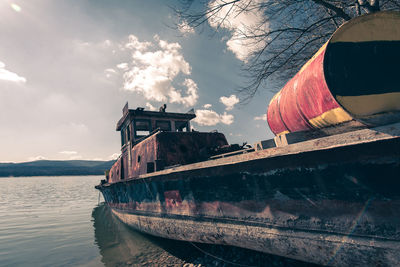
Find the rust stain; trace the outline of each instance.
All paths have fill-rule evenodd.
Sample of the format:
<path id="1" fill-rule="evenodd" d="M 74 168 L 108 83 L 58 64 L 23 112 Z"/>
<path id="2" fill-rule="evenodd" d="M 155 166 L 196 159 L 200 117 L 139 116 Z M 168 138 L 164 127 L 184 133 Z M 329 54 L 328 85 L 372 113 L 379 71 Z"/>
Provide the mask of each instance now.
<path id="1" fill-rule="evenodd" d="M 181 196 L 179 192 L 179 190 L 172 190 L 170 191 L 165 191 L 164 194 L 165 201 L 165 205 L 167 209 L 179 206 L 182 202 Z"/>

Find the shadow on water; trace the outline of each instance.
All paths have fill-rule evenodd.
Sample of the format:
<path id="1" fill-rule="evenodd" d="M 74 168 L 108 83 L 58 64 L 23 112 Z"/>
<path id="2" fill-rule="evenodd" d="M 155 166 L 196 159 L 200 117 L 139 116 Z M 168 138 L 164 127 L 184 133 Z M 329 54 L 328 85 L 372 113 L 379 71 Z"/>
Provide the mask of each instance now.
<path id="1" fill-rule="evenodd" d="M 92 214 L 94 229 L 95 241 L 99 248 L 103 263 L 107 266 L 183 266 L 288 266 L 317 266 L 314 265 L 290 259 L 249 250 L 230 246 L 201 244 L 160 238 L 140 233 L 128 227 L 121 222 L 113 215 L 107 205 L 103 203 L 93 209 Z"/>

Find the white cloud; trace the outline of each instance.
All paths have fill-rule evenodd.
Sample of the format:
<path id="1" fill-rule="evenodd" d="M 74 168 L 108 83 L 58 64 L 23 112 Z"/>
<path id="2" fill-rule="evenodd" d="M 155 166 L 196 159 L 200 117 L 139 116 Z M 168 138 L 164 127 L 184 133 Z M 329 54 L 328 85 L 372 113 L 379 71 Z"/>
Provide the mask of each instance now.
<path id="1" fill-rule="evenodd" d="M 210 104 L 207 104 L 203 105 L 203 107 L 204 108 L 208 109 L 212 107 L 212 105 Z"/>
<path id="2" fill-rule="evenodd" d="M 221 97 L 220 98 L 220 102 L 226 106 L 226 110 L 232 110 L 234 106 L 238 103 L 239 103 L 239 99 L 236 95 L 232 95 L 228 97 L 223 96 Z"/>
<path id="3" fill-rule="evenodd" d="M 109 156 L 109 160 L 116 160 L 120 155 L 120 153 L 113 153 L 113 154 Z"/>
<path id="4" fill-rule="evenodd" d="M 106 77 L 109 78 L 110 78 L 112 74 L 116 74 L 117 73 L 114 69 L 110 68 L 107 69 L 106 68 L 104 72 L 106 73 Z"/>
<path id="5" fill-rule="evenodd" d="M 187 22 L 188 21 L 183 20 L 183 22 L 182 20 L 180 24 L 179 22 L 178 29 L 181 33 L 185 35 L 194 33 L 195 32 L 194 28 L 190 26 Z"/>
<path id="6" fill-rule="evenodd" d="M 263 114 L 259 116 L 254 117 L 254 120 L 261 120 L 266 121 L 267 119 L 267 114 L 265 114 L 267 113 Z"/>
<path id="7" fill-rule="evenodd" d="M 29 156 L 28 161 L 33 161 L 44 160 L 48 159 L 46 157 L 42 156 L 38 155 L 40 156 L 30 157 Z"/>
<path id="8" fill-rule="evenodd" d="M 152 43 L 150 42 L 140 42 L 137 37 L 133 35 L 129 35 L 128 40 L 129 40 L 128 43 L 126 43 L 124 47 L 131 50 L 141 51 L 145 51 L 148 48 L 152 46 Z"/>
<path id="9" fill-rule="evenodd" d="M 215 28 L 225 28 L 231 32 L 231 38 L 226 43 L 228 50 L 232 51 L 238 59 L 244 62 L 247 62 L 253 51 L 258 51 L 265 45 L 265 41 L 261 39 L 259 40 L 250 40 L 246 38 L 246 35 L 250 35 L 260 33 L 268 29 L 268 25 L 262 22 L 264 16 L 262 11 L 256 8 L 260 1 L 245 0 L 243 1 L 237 2 L 233 5 L 227 5 L 223 7 L 213 16 L 210 17 L 208 21 L 211 26 Z M 214 0 L 209 3 L 208 10 L 212 10 L 217 6 L 225 3 L 225 0 Z M 252 32 L 250 29 L 256 29 L 256 32 Z"/>
<path id="10" fill-rule="evenodd" d="M 202 126 L 213 126 L 219 123 L 227 124 L 228 125 L 232 124 L 234 120 L 234 116 L 225 112 L 221 115 L 216 112 L 212 110 L 196 110 L 196 117 L 193 121 Z"/>
<path id="11" fill-rule="evenodd" d="M 218 124 L 220 121 L 220 115 L 215 112 L 216 111 L 208 110 L 196 110 L 196 118 L 192 120 L 200 125 L 211 126 Z"/>
<path id="12" fill-rule="evenodd" d="M 10 5 L 13 10 L 17 12 L 21 12 L 21 10 L 22 10 L 20 6 L 14 3 L 10 3 L 12 4 Z"/>
<path id="13" fill-rule="evenodd" d="M 182 96 L 180 91 L 175 90 L 172 86 L 170 93 L 169 92 L 170 102 L 175 103 L 180 103 L 186 106 L 192 106 L 196 104 L 198 97 L 198 89 L 197 85 L 193 80 L 189 79 L 185 79 L 183 83 L 184 87 L 185 85 L 187 89 L 186 94 L 186 96 Z"/>
<path id="14" fill-rule="evenodd" d="M 234 116 L 230 114 L 227 114 L 225 111 L 224 114 L 220 115 L 220 119 L 221 123 L 228 125 L 232 124 L 234 121 Z"/>
<path id="15" fill-rule="evenodd" d="M 58 153 L 66 155 L 75 155 L 79 153 L 75 151 L 61 151 Z"/>
<path id="16" fill-rule="evenodd" d="M 104 41 L 103 44 L 105 47 L 109 47 L 113 44 L 112 43 L 111 41 L 107 39 L 107 40 Z"/>
<path id="17" fill-rule="evenodd" d="M 4 80 L 19 83 L 24 83 L 26 82 L 26 78 L 23 77 L 6 69 L 5 68 L 6 65 L 2 62 L 0 60 L 0 80 Z"/>
<path id="18" fill-rule="evenodd" d="M 132 61 L 128 69 L 124 74 L 124 89 L 130 91 L 142 94 L 148 100 L 160 102 L 180 103 L 186 106 L 192 106 L 197 102 L 198 96 L 198 92 L 197 84 L 192 80 L 187 77 L 181 85 L 186 88 L 185 93 L 173 86 L 175 79 L 179 74 L 190 75 L 191 68 L 188 62 L 186 62 L 180 51 L 181 47 L 178 43 L 169 43 L 163 40 L 160 40 L 158 36 L 154 37 L 158 47 L 148 42 L 141 42 L 134 36 L 130 34 L 129 42 L 124 46 L 131 51 Z"/>
<path id="19" fill-rule="evenodd" d="M 152 103 L 147 102 L 146 102 L 145 106 L 151 111 L 155 111 L 158 109 L 151 104 Z"/>
<path id="20" fill-rule="evenodd" d="M 115 73 L 117 72 L 113 69 L 111 68 L 107 68 L 109 69 L 105 69 L 105 72 L 111 73 Z"/>
<path id="21" fill-rule="evenodd" d="M 117 65 L 117 68 L 125 71 L 129 69 L 129 67 L 128 63 L 121 63 Z"/>

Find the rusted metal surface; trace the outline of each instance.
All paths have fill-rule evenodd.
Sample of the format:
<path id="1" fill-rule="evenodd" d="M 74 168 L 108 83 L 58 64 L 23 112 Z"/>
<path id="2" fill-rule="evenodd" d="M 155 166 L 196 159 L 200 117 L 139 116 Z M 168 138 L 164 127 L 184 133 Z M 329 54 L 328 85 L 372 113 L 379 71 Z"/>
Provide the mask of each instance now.
<path id="1" fill-rule="evenodd" d="M 111 168 L 108 175 L 108 181 L 109 183 L 113 183 L 121 180 L 121 164 L 122 158 L 120 157 L 114 164 Z"/>
<path id="2" fill-rule="evenodd" d="M 110 183 L 137 177 L 140 175 L 163 169 L 166 167 L 176 165 L 183 165 L 201 161 L 207 159 L 212 148 L 228 144 L 225 137 L 222 133 L 180 132 L 158 132 L 137 144 L 129 151 L 129 146 L 124 146 L 122 150 L 122 155 L 110 170 Z M 155 168 L 149 172 L 149 164 Z"/>
<path id="3" fill-rule="evenodd" d="M 207 159 L 212 148 L 228 144 L 225 136 L 221 133 L 214 132 L 210 133 L 194 132 L 187 133 L 183 132 L 177 133 L 173 133 L 163 132 L 156 136 L 158 147 L 157 155 L 160 160 L 164 161 L 165 166 L 170 166 L 179 164 L 182 165 L 201 161 Z"/>
<path id="4" fill-rule="evenodd" d="M 321 264 L 338 265 L 362 265 L 369 264 L 393 266 L 400 261 L 400 181 L 398 177 L 400 170 L 400 124 L 372 129 L 365 129 L 322 138 L 284 147 L 278 147 L 220 159 L 196 163 L 143 175 L 138 178 L 97 187 L 102 191 L 106 201 L 120 219 L 139 230 L 163 237 L 200 242 L 235 245 Z"/>
<path id="5" fill-rule="evenodd" d="M 231 220 L 190 220 L 186 217 L 160 217 L 126 213 L 116 210 L 112 211 L 120 220 L 134 228 L 139 229 L 153 235 L 180 240 L 226 245 L 227 244 L 296 259 L 331 266 L 397 266 L 399 260 L 398 253 L 400 248 L 398 242 L 385 241 L 359 238 L 348 238 L 344 235 L 332 233 L 328 235 L 322 235 L 318 232 L 286 229 L 282 228 L 266 227 L 262 224 L 243 224 L 239 221 Z"/>
<path id="6" fill-rule="evenodd" d="M 206 159 L 208 150 L 215 146 L 227 144 L 227 142 L 223 134 L 219 133 L 187 133 L 183 132 L 179 133 L 164 132 L 160 132 L 147 139 L 133 147 L 131 151 L 131 157 L 129 177 L 138 177 L 139 175 L 147 173 L 147 163 L 155 163 L 155 168 L 161 170 L 166 167 L 176 165 L 178 164 L 183 165 L 200 161 Z"/>
<path id="7" fill-rule="evenodd" d="M 400 110 L 400 90 L 398 84 L 397 66 L 400 56 L 400 12 L 382 12 L 376 14 L 359 17 L 345 24 L 338 29 L 331 38 L 274 97 L 271 101 L 267 112 L 268 123 L 272 131 L 276 134 L 317 129 L 354 120 L 358 120 L 368 125 L 378 125 L 399 120 L 397 114 Z M 386 116 L 385 120 L 375 119 L 377 117 Z"/>
<path id="8" fill-rule="evenodd" d="M 314 129 L 313 125 L 308 121 L 321 115 L 326 112 L 340 107 L 330 92 L 325 81 L 323 70 L 323 61 L 325 53 L 325 46 L 307 63 L 306 68 L 301 71 L 292 79 L 288 82 L 278 95 L 274 97 L 270 104 L 267 115 L 270 128 L 276 134 L 284 132 L 293 132 Z"/>

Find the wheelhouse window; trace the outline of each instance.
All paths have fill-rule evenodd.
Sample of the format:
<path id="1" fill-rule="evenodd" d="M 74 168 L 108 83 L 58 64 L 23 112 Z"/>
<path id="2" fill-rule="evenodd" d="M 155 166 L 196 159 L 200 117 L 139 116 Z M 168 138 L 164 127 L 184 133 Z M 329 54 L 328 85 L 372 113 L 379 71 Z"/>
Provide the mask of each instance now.
<path id="1" fill-rule="evenodd" d="M 129 142 L 131 138 L 130 125 L 128 125 L 122 128 L 121 129 L 121 146 L 123 146 Z"/>
<path id="2" fill-rule="evenodd" d="M 189 132 L 189 123 L 186 121 L 175 121 L 175 125 L 176 131 L 181 132 Z"/>
<path id="3" fill-rule="evenodd" d="M 121 146 L 124 146 L 126 142 L 125 141 L 125 128 L 122 128 L 121 131 Z"/>
<path id="4" fill-rule="evenodd" d="M 158 120 L 156 122 L 156 128 L 158 128 L 163 131 L 171 131 L 171 123 L 170 121 Z"/>
<path id="5" fill-rule="evenodd" d="M 130 126 L 129 124 L 126 128 L 126 136 L 127 142 L 129 142 L 131 138 Z"/>
<path id="6" fill-rule="evenodd" d="M 150 120 L 135 120 L 134 122 L 135 126 L 134 129 L 135 137 L 141 137 L 146 136 L 150 134 L 151 128 Z"/>

